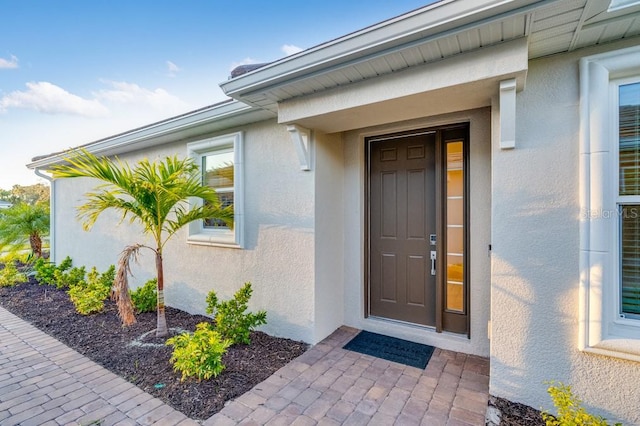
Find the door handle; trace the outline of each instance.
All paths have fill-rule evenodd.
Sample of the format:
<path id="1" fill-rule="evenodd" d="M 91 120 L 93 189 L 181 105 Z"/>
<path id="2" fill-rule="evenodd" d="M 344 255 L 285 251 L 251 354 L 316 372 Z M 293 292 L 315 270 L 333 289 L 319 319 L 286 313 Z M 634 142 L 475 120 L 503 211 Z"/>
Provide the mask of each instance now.
<path id="1" fill-rule="evenodd" d="M 431 275 L 434 276 L 436 275 L 436 259 L 437 257 L 436 252 L 437 251 L 434 250 L 430 251 L 431 269 Z"/>

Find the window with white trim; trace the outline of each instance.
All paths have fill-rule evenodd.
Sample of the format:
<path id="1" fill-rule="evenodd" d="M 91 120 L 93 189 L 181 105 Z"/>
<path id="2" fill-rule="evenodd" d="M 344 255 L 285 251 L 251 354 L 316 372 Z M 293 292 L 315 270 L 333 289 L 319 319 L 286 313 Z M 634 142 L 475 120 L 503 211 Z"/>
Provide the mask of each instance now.
<path id="1" fill-rule="evenodd" d="M 242 133 L 234 133 L 187 144 L 188 154 L 200 167 L 204 184 L 214 188 L 222 204 L 226 206 L 232 205 L 234 210 L 234 226 L 230 227 L 220 220 L 210 219 L 192 222 L 189 226 L 188 242 L 193 244 L 218 245 L 242 248 L 243 215 L 243 184 Z M 190 202 L 195 206 L 202 203 L 202 199 L 195 199 Z"/>
<path id="2" fill-rule="evenodd" d="M 579 345 L 582 350 L 631 360 L 640 361 L 640 46 L 583 58 L 580 63 L 581 123 L 580 177 L 582 215 L 580 233 L 581 245 L 580 268 L 580 328 Z"/>
<path id="3" fill-rule="evenodd" d="M 618 145 L 617 165 L 618 169 L 618 184 L 616 201 L 618 213 L 618 241 L 616 245 L 618 249 L 618 272 L 619 294 L 617 298 L 618 304 L 616 310 L 621 319 L 629 319 L 640 320 L 640 77 L 613 82 L 613 91 L 611 95 L 618 107 L 618 114 L 614 116 L 614 128 L 618 129 L 617 135 Z"/>

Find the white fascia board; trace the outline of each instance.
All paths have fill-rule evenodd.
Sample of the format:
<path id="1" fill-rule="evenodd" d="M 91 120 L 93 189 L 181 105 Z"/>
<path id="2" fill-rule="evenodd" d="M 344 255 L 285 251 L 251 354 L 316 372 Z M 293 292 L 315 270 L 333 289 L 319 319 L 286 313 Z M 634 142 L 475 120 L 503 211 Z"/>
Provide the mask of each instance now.
<path id="1" fill-rule="evenodd" d="M 444 0 L 315 47 L 287 57 L 248 73 L 221 83 L 220 86 L 227 96 L 240 100 L 243 95 L 307 76 L 320 70 L 326 71 L 334 67 L 341 66 L 350 61 L 356 61 L 417 40 L 425 40 L 464 30 L 510 16 L 524 13 L 559 0 Z"/>
<path id="2" fill-rule="evenodd" d="M 209 107 L 146 126 L 121 134 L 77 147 L 85 149 L 94 154 L 113 155 L 132 151 L 140 148 L 169 142 L 165 137 L 206 125 L 216 123 L 222 123 L 227 120 L 240 117 L 244 118 L 241 124 L 247 124 L 275 117 L 275 114 L 261 110 L 238 101 L 232 101 L 226 103 L 213 105 Z M 29 169 L 40 169 L 63 161 L 64 157 L 69 154 L 66 152 L 55 153 L 27 164 Z"/>

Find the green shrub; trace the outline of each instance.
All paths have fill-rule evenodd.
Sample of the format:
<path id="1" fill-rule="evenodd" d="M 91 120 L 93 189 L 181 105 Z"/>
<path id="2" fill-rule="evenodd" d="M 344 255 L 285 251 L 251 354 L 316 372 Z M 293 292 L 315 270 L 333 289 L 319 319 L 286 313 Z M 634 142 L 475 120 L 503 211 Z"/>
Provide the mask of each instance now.
<path id="1" fill-rule="evenodd" d="M 231 340 L 233 344 L 241 343 L 250 344 L 250 331 L 259 325 L 266 324 L 266 311 L 261 311 L 254 313 L 244 313 L 247 309 L 247 305 L 252 294 L 251 283 L 246 282 L 243 287 L 236 292 L 233 299 L 223 302 L 219 301 L 216 294 L 213 290 L 209 292 L 206 299 L 207 305 L 206 312 L 212 316 L 215 323 L 215 329 L 226 339 Z"/>
<path id="2" fill-rule="evenodd" d="M 38 258 L 34 264 L 35 278 L 39 284 L 53 285 L 54 281 L 54 274 L 56 267 L 54 263 L 50 262 L 43 258 Z"/>
<path id="3" fill-rule="evenodd" d="M 64 272 L 71 268 L 72 264 L 72 259 L 68 255 L 57 267 L 54 263 L 42 258 L 38 258 L 33 265 L 33 269 L 35 273 L 35 278 L 39 284 L 48 285 L 55 285 L 56 281 L 55 276 L 55 271 Z"/>
<path id="4" fill-rule="evenodd" d="M 100 274 L 94 266 L 87 275 L 86 280 L 82 280 L 71 286 L 68 292 L 70 298 L 75 307 L 77 312 L 83 315 L 88 315 L 92 313 L 101 312 L 104 308 L 104 303 L 110 293 L 115 275 L 115 266 L 112 265 L 107 271 Z"/>
<path id="5" fill-rule="evenodd" d="M 15 262 L 12 261 L 5 263 L 4 268 L 0 272 L 0 287 L 4 287 L 13 286 L 19 283 L 23 283 L 27 281 L 27 278 L 25 274 L 20 272 L 17 268 Z"/>
<path id="6" fill-rule="evenodd" d="M 61 270 L 56 268 L 54 272 L 54 283 L 57 289 L 69 289 L 77 285 L 85 279 L 86 271 L 85 266 L 79 267 L 73 267 L 68 270 Z"/>
<path id="7" fill-rule="evenodd" d="M 199 380 L 215 377 L 221 373 L 225 367 L 221 360 L 227 349 L 231 344 L 230 340 L 222 339 L 218 332 L 214 330 L 210 324 L 204 322 L 197 324 L 195 333 L 183 333 L 167 340 L 166 344 L 174 347 L 170 362 L 174 365 L 174 370 L 182 373 L 181 381 L 188 377 L 195 377 Z"/>
<path id="8" fill-rule="evenodd" d="M 608 426 L 607 421 L 602 417 L 589 414 L 582 405 L 582 401 L 573 393 L 569 385 L 565 385 L 559 382 L 550 382 L 547 391 L 551 397 L 558 413 L 556 418 L 547 411 L 542 412 L 542 416 L 545 421 L 547 426 Z M 615 426 L 622 426 L 619 422 Z"/>
<path id="9" fill-rule="evenodd" d="M 154 312 L 157 308 L 157 278 L 150 279 L 143 286 L 138 288 L 130 293 L 132 302 L 135 308 L 138 313 L 149 312 Z"/>
<path id="10" fill-rule="evenodd" d="M 33 265 L 34 276 L 37 282 L 42 285 L 53 285 L 54 281 L 53 275 L 56 268 L 55 264 L 43 258 L 37 258 Z"/>

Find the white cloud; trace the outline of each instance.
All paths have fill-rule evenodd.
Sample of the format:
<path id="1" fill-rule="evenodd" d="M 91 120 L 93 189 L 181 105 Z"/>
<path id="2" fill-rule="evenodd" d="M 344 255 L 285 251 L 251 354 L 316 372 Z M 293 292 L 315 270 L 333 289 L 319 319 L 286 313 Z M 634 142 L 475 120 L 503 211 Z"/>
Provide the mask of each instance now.
<path id="1" fill-rule="evenodd" d="M 122 104 L 139 105 L 149 106 L 157 110 L 161 110 L 169 112 L 184 111 L 188 106 L 185 102 L 161 88 L 150 90 L 133 83 L 103 80 L 102 82 L 110 86 L 110 89 L 97 91 L 94 95 L 100 101 Z"/>
<path id="2" fill-rule="evenodd" d="M 281 47 L 282 52 L 287 56 L 292 55 L 299 52 L 305 49 L 303 49 L 297 46 L 288 44 L 286 44 Z"/>
<path id="3" fill-rule="evenodd" d="M 175 77 L 178 72 L 181 71 L 181 68 L 171 61 L 166 61 L 166 63 L 168 70 L 168 75 L 171 77 Z"/>
<path id="4" fill-rule="evenodd" d="M 259 63 L 259 61 L 255 59 L 248 57 L 238 62 L 234 62 L 231 64 L 230 71 L 231 71 L 237 67 L 242 65 L 246 65 Z"/>
<path id="5" fill-rule="evenodd" d="M 0 98 L 0 112 L 5 111 L 10 108 L 16 108 L 29 109 L 48 114 L 67 114 L 94 117 L 104 116 L 109 113 L 108 109 L 96 99 L 85 99 L 79 96 L 72 94 L 60 87 L 48 82 L 31 82 L 26 84 L 28 90 L 22 91 L 14 91 Z"/>
<path id="6" fill-rule="evenodd" d="M 0 58 L 0 69 L 14 69 L 19 67 L 18 63 L 18 59 L 15 55 L 11 55 L 10 59 L 8 59 Z"/>

